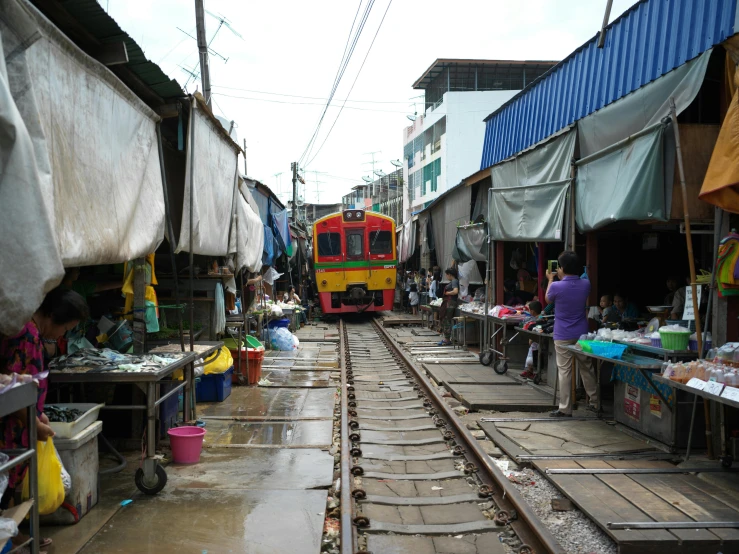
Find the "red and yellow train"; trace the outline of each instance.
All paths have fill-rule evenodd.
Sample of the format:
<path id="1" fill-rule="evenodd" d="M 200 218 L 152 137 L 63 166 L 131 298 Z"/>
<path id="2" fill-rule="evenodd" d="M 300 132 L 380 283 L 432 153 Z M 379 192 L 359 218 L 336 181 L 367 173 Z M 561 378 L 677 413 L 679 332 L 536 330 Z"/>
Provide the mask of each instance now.
<path id="1" fill-rule="evenodd" d="M 356 313 L 392 310 L 395 290 L 397 262 L 394 219 L 384 215 L 359 209 L 350 209 L 318 219 L 313 226 L 313 257 L 316 284 L 322 313 Z"/>

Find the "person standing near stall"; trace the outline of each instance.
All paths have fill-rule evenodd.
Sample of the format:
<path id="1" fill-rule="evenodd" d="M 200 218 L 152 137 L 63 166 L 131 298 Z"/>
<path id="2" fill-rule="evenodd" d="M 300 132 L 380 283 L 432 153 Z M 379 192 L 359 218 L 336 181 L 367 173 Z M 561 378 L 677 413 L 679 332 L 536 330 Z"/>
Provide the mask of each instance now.
<path id="1" fill-rule="evenodd" d="M 576 354 L 566 347 L 576 344 L 580 337 L 588 332 L 588 325 L 586 317 L 586 306 L 591 287 L 590 281 L 580 278 L 581 266 L 578 255 L 572 251 L 563 251 L 559 257 L 557 274 L 547 271 L 548 284 L 545 296 L 548 303 L 556 302 L 557 309 L 554 326 L 554 341 L 558 371 L 560 398 L 559 409 L 550 413 L 550 417 L 572 417 L 572 381 L 574 364 L 579 360 L 583 383 L 591 403 L 588 409 L 595 410 L 598 394 L 596 379 L 592 365 L 587 357 L 581 354 Z M 560 281 L 554 282 L 555 276 L 559 277 Z"/>
<path id="2" fill-rule="evenodd" d="M 450 340 L 453 320 L 458 303 L 459 286 L 458 273 L 456 268 L 451 267 L 445 270 L 445 275 L 448 282 L 444 290 L 443 295 L 444 299 L 440 311 L 440 323 L 444 332 L 445 339 L 438 343 L 439 347 L 451 344 Z"/>
<path id="3" fill-rule="evenodd" d="M 30 321 L 14 336 L 3 339 L 0 343 L 0 372 L 7 374 L 18 374 L 35 376 L 46 371 L 47 354 L 45 350 L 45 344 L 56 346 L 57 339 L 86 319 L 89 313 L 87 304 L 80 294 L 61 285 L 48 293 Z M 36 408 L 37 422 L 37 437 L 28 437 L 27 413 L 25 409 L 0 419 L 0 450 L 27 449 L 32 441 L 45 441 L 54 435 L 44 410 L 48 379 L 38 379 L 38 396 Z M 28 467 L 24 464 L 10 469 L 8 486 L 0 501 L 0 509 L 7 509 L 12 503 Z M 41 547 L 48 547 L 51 543 L 51 539 L 41 539 Z"/>

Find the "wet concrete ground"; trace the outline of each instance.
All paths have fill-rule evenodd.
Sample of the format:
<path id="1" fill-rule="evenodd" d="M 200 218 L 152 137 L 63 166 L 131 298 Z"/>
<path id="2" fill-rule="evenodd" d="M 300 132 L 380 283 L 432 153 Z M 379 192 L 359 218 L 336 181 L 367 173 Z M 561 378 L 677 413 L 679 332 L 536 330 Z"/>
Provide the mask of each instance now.
<path id="1" fill-rule="evenodd" d="M 338 366 L 336 343 L 317 344 L 305 341 L 298 352 L 280 358 L 280 366 L 267 370 L 277 387 L 234 387 L 231 396 L 221 403 L 198 404 L 198 415 L 206 424 L 207 434 L 200 463 L 192 465 L 167 464 L 168 484 L 158 496 L 145 496 L 135 486 L 133 476 L 139 465 L 140 454 L 130 453 L 127 468 L 119 474 L 101 477 L 99 504 L 76 525 L 60 527 L 42 527 L 42 536 L 53 538 L 54 544 L 46 551 L 51 554 L 147 553 L 183 553 L 316 554 L 320 552 L 328 489 L 332 482 L 334 457 L 326 451 L 331 446 L 335 389 L 330 372 L 290 371 L 297 364 Z M 310 329 L 310 339 L 322 340 L 332 329 Z M 119 505 L 123 500 L 133 500 L 127 507 Z M 166 458 L 170 451 L 165 447 L 162 451 Z"/>

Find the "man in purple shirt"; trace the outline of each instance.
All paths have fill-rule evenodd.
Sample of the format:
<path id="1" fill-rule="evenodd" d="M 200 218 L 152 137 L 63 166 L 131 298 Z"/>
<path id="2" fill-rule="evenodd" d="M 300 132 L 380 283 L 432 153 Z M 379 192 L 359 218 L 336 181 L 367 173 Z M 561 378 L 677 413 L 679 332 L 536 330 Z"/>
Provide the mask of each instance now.
<path id="1" fill-rule="evenodd" d="M 579 361 L 583 383 L 591 404 L 588 409 L 595 411 L 598 393 L 596 380 L 592 364 L 586 356 L 572 352 L 566 347 L 576 344 L 581 335 L 588 333 L 588 325 L 586 315 L 587 300 L 591 289 L 590 281 L 579 277 L 582 266 L 576 253 L 572 251 L 563 251 L 559 257 L 557 274 L 547 271 L 548 284 L 545 296 L 548 303 L 556 302 L 556 312 L 553 335 L 558 369 L 560 400 L 559 409 L 551 413 L 550 417 L 572 417 L 572 379 L 574 362 Z M 559 282 L 553 282 L 555 275 L 559 277 Z"/>

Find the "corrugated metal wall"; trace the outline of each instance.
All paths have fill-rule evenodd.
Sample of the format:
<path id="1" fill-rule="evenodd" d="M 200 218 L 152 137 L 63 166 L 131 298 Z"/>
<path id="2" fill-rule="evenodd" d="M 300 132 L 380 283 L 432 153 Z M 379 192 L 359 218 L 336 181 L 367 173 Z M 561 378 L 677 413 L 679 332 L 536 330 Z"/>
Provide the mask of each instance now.
<path id="1" fill-rule="evenodd" d="M 609 27 L 604 48 L 597 49 L 597 35 L 527 89 L 523 91 L 487 119 L 481 169 L 491 166 L 513 155 L 674 69 L 734 34 L 737 0 L 644 0 L 633 7 Z"/>

